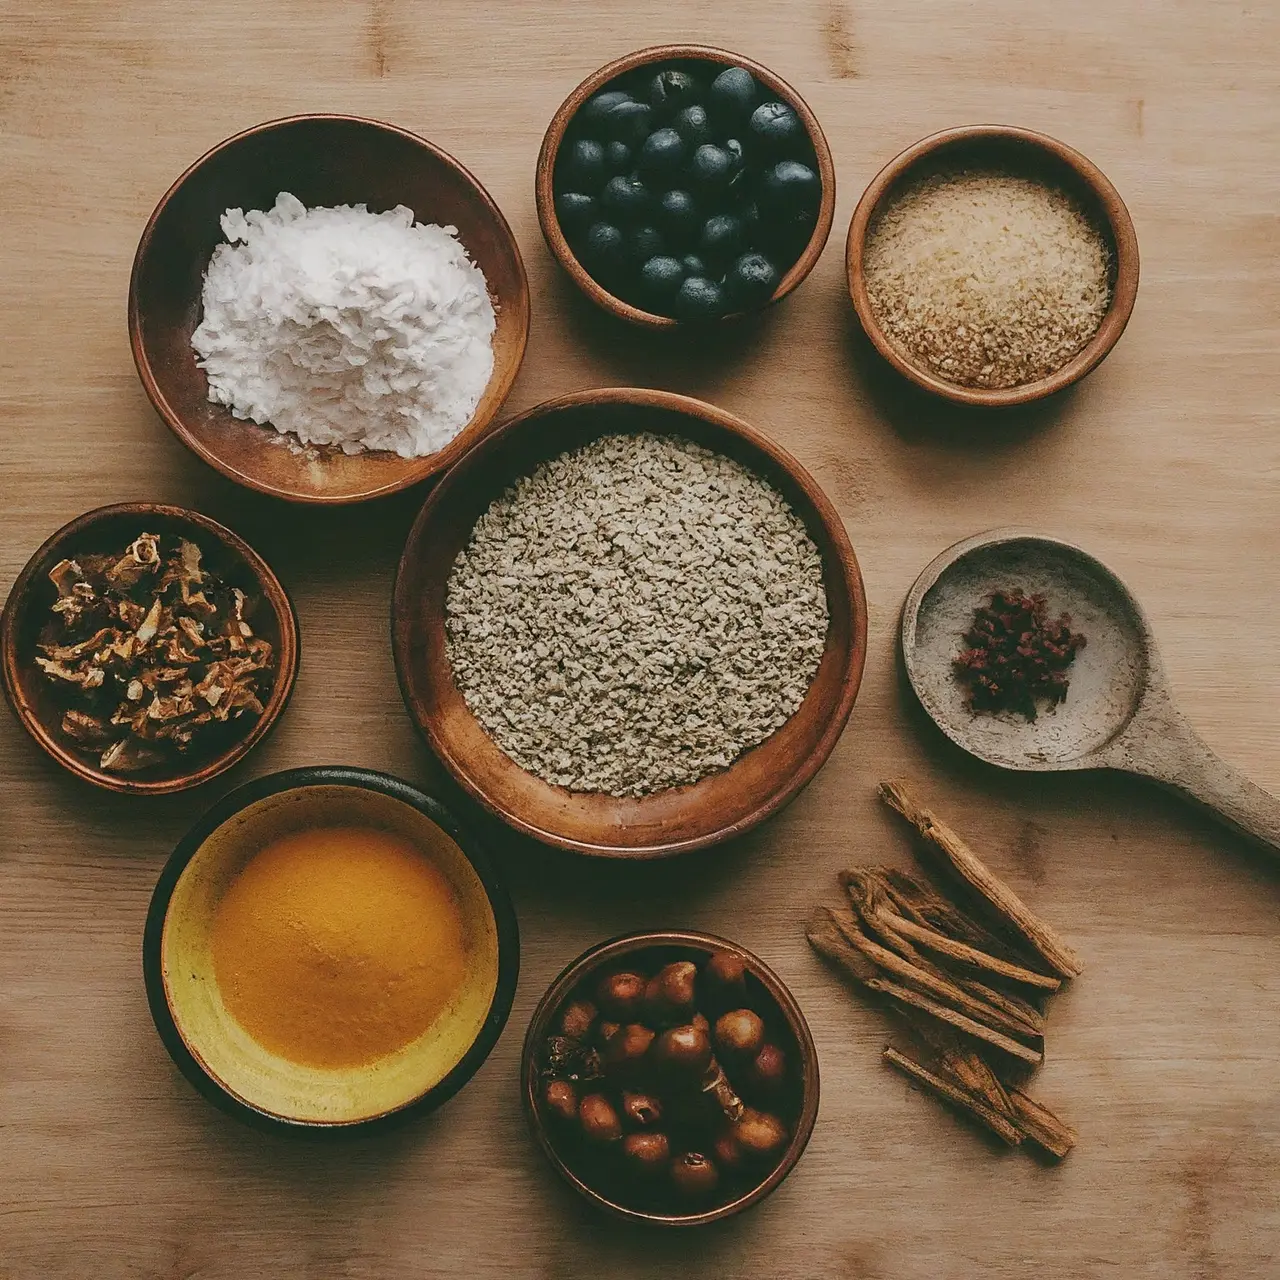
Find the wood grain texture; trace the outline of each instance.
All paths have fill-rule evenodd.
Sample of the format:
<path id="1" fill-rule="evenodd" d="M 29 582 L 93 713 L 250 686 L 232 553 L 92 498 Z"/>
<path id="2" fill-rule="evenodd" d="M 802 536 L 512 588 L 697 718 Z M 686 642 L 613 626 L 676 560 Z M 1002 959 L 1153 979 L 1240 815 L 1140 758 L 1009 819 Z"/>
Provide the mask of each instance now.
<path id="1" fill-rule="evenodd" d="M 968 1280 L 972 1277 L 1272 1277 L 1280 1250 L 1280 879 L 1242 844 L 1155 787 L 1111 777 L 1006 777 L 962 759 L 908 708 L 892 648 L 900 602 L 922 565 L 957 538 L 1001 524 L 1029 524 L 1084 544 L 1121 573 L 1149 611 L 1178 703 L 1215 751 L 1279 793 L 1280 337 L 1280 4 L 1153 0 L 920 0 L 908 5 L 836 0 L 505 5 L 458 0 L 0 1 L 0 591 L 45 536 L 78 512 L 109 501 L 148 498 L 194 506 L 227 523 L 262 552 L 296 598 L 304 657 L 291 709 L 261 751 L 206 791 L 143 802 L 89 791 L 36 752 L 11 716 L 0 716 L 0 1277 L 69 1277 L 658 1277 L 678 1267 L 791 1280 Z M 502 842 L 525 938 L 521 980 L 509 1029 L 473 1084 L 434 1117 L 380 1139 L 322 1148 L 241 1130 L 199 1098 L 170 1065 L 148 1018 L 138 955 L 147 900 L 165 856 L 198 813 L 238 780 L 304 762 L 360 763 L 438 785 L 399 701 L 386 631 L 391 576 L 417 502 L 411 495 L 371 510 L 295 511 L 237 489 L 192 458 L 150 411 L 131 362 L 123 313 L 132 251 L 155 201 L 187 163 L 233 131 L 284 113 L 327 110 L 383 117 L 434 140 L 475 172 L 511 221 L 529 267 L 534 325 L 510 411 L 589 385 L 656 384 L 721 403 L 778 439 L 817 477 L 843 516 L 866 577 L 872 619 L 866 677 L 844 739 L 812 784 L 782 816 L 730 848 L 668 865 L 598 866 Z M 838 167 L 837 241 L 861 190 L 887 158 L 931 131 L 961 122 L 1007 120 L 1059 136 L 1095 160 L 1123 194 L 1140 236 L 1144 275 L 1132 323 L 1107 363 L 1066 397 L 992 419 L 907 393 L 858 339 L 835 245 L 797 293 L 751 324 L 697 345 L 610 325 L 554 268 L 535 220 L 532 174 L 544 126 L 572 86 L 611 57 L 663 39 L 706 40 L 758 57 L 799 89 L 822 122 Z M 596 1215 L 546 1169 L 519 1116 L 519 1036 L 544 986 L 582 948 L 622 929 L 683 926 L 733 937 L 774 967 L 805 1009 L 822 1059 L 822 1109 L 806 1157 L 767 1204 L 693 1239 L 663 1240 Z M 810 953 L 802 928 L 814 900 L 837 900 L 836 867 L 907 859 L 903 833 L 874 798 L 878 778 L 918 777 L 935 806 L 1085 958 L 1085 977 L 1052 1000 L 1047 1061 L 1033 1089 L 1079 1131 L 1079 1146 L 1056 1170 L 996 1149 L 880 1063 L 886 1028 Z"/>

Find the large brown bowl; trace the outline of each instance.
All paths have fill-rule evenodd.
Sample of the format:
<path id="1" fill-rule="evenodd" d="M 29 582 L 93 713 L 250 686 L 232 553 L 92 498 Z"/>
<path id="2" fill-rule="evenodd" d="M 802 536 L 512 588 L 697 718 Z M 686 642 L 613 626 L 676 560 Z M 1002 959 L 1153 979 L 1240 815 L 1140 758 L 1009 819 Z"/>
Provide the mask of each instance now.
<path id="1" fill-rule="evenodd" d="M 789 453 L 740 418 L 695 399 L 656 390 L 615 388 L 581 392 L 544 403 L 501 426 L 447 474 L 429 496 L 411 531 L 398 571 L 393 595 L 392 634 L 396 667 L 406 707 L 437 756 L 472 797 L 516 830 L 561 848 L 598 856 L 630 858 L 659 857 L 713 845 L 751 829 L 782 808 L 812 779 L 837 742 L 857 695 L 866 652 L 867 608 L 861 575 L 839 515 L 813 479 Z M 477 519 L 508 486 L 542 462 L 608 433 L 641 431 L 677 435 L 733 458 L 775 485 L 798 515 L 821 553 L 830 620 L 825 648 L 816 677 L 799 709 L 780 729 L 725 770 L 692 784 L 633 799 L 571 791 L 543 782 L 504 754 L 472 715 L 454 681 L 446 648 L 445 595 L 451 570 Z"/>
<path id="2" fill-rule="evenodd" d="M 861 198 L 852 217 L 846 245 L 846 268 L 850 295 L 860 323 L 875 349 L 901 375 L 922 388 L 957 403 L 994 407 L 1023 404 L 1055 394 L 1086 376 L 1102 362 L 1118 341 L 1132 314 L 1139 281 L 1139 255 L 1135 228 L 1119 192 L 1096 165 L 1073 148 L 1045 134 L 1013 126 L 977 125 L 952 128 L 926 137 L 896 156 L 876 175 Z M 865 271 L 867 235 L 877 213 L 907 182 L 939 169 L 966 167 L 1002 169 L 1029 177 L 1038 177 L 1074 196 L 1106 238 L 1113 262 L 1113 300 L 1096 333 L 1078 354 L 1051 375 L 1017 386 L 997 390 L 971 387 L 944 380 L 905 354 L 887 335 L 878 320 L 868 294 Z"/>
<path id="3" fill-rule="evenodd" d="M 535 197 L 540 224 L 549 249 L 577 287 L 596 305 L 628 322 L 654 329 L 671 328 L 683 323 L 677 319 L 648 312 L 619 298 L 600 285 L 579 261 L 569 245 L 555 213 L 553 179 L 558 152 L 574 116 L 590 97 L 614 80 L 641 67 L 657 63 L 712 62 L 723 68 L 738 66 L 745 68 L 779 100 L 791 106 L 803 122 L 815 152 L 822 192 L 817 220 L 809 241 L 795 263 L 784 273 L 766 306 L 781 300 L 801 284 L 816 264 L 828 240 L 834 216 L 836 193 L 834 165 L 828 143 L 814 113 L 795 89 L 763 64 L 730 51 L 702 44 L 665 44 L 631 52 L 600 68 L 581 83 L 560 106 L 547 129 L 538 158 L 535 179 Z"/>
<path id="4" fill-rule="evenodd" d="M 804 1015 L 788 988 L 764 962 L 741 946 L 714 935 L 677 930 L 628 934 L 592 947 L 570 964 L 553 982 L 536 1007 L 525 1038 L 521 1064 L 521 1094 L 526 1117 L 532 1135 L 552 1167 L 583 1197 L 614 1216 L 664 1227 L 700 1226 L 727 1218 L 757 1204 L 776 1189 L 799 1162 L 811 1135 L 819 1110 L 820 1086 L 818 1055 Z M 625 1187 L 602 1177 L 583 1157 L 583 1153 L 549 1122 L 539 1103 L 539 1050 L 553 1030 L 555 1017 L 575 990 L 588 989 L 610 970 L 634 966 L 650 973 L 675 960 L 704 961 L 713 951 L 726 951 L 742 960 L 747 974 L 749 1002 L 765 1021 L 770 1039 L 780 1044 L 791 1065 L 779 1109 L 791 1130 L 790 1141 L 779 1162 L 753 1185 L 739 1188 L 696 1212 L 674 1213 L 626 1197 Z"/>
<path id="5" fill-rule="evenodd" d="M 128 322 L 135 363 L 149 398 L 176 436 L 203 460 L 234 481 L 276 497 L 307 503 L 350 503 L 386 495 L 422 481 L 449 466 L 479 438 L 496 415 L 518 372 L 527 342 L 530 308 L 527 280 L 517 243 L 502 213 L 475 177 L 450 155 L 416 135 L 382 122 L 343 115 L 304 115 L 264 123 L 224 141 L 194 163 L 164 195 L 145 228 L 135 258 L 129 289 Z M 309 207 L 364 203 L 375 213 L 405 204 L 420 222 L 455 226 L 462 246 L 484 274 L 497 312 L 493 374 L 469 423 L 446 447 L 428 456 L 406 459 L 386 450 L 347 455 L 336 447 L 302 448 L 272 428 L 241 420 L 207 398 L 207 379 L 190 344 L 200 320 L 203 276 L 214 248 L 224 240 L 219 221 L 226 208 L 270 209 L 281 191 L 289 191 Z"/>
<path id="6" fill-rule="evenodd" d="M 0 665 L 5 693 L 23 727 L 48 755 L 77 777 L 107 790 L 140 795 L 166 794 L 195 787 L 225 772 L 264 738 L 286 708 L 296 677 L 300 652 L 298 624 L 293 606 L 282 584 L 264 560 L 235 533 L 198 511 L 154 503 L 138 502 L 107 506 L 85 513 L 57 531 L 34 554 L 16 579 L 0 618 Z M 273 645 L 276 679 L 262 712 L 233 742 L 221 741 L 216 749 L 195 747 L 193 753 L 137 773 L 112 773 L 99 768 L 97 752 L 83 750 L 68 742 L 59 731 L 63 706 L 33 659 L 38 638 L 57 593 L 47 575 L 60 560 L 78 555 L 121 551 L 143 532 L 186 537 L 202 548 L 205 566 L 259 602 L 251 620 L 254 630 Z"/>

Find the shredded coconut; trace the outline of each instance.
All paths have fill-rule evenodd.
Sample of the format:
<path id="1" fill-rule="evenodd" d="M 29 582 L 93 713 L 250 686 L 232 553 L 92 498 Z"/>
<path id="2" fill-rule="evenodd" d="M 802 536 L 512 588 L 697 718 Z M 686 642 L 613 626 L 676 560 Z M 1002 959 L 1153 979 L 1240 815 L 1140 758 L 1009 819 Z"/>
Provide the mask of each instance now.
<path id="1" fill-rule="evenodd" d="M 776 489 L 735 461 L 684 439 L 643 433 L 609 435 L 541 464 L 491 504 L 455 561 L 446 593 L 446 635 L 453 676 L 469 708 L 495 743 L 521 767 L 550 783 L 575 790 L 634 797 L 689 783 L 724 768 L 780 728 L 798 710 L 820 665 L 829 624 L 821 556 L 800 519 Z"/>
<path id="2" fill-rule="evenodd" d="M 1026 177 L 1001 172 L 965 171 L 932 174 L 895 194 L 869 230 L 866 257 L 866 288 L 878 321 L 903 354 L 948 381 L 977 387 L 1002 388 L 1024 384 L 1055 372 L 1076 355 L 1095 334 L 1110 304 L 1113 283 L 1108 245 L 1083 209 L 1066 192 Z"/>
<path id="3" fill-rule="evenodd" d="M 228 209 L 220 221 L 228 242 L 216 246 L 203 282 L 203 317 L 191 340 L 208 377 L 210 402 L 226 405 L 236 417 L 270 425 L 308 445 L 339 445 L 346 454 L 385 449 L 410 458 L 439 451 L 468 423 L 491 377 L 496 319 L 482 270 L 468 259 L 454 228 L 415 223 L 408 207 L 373 214 L 363 205 L 307 209 L 295 196 L 281 192 L 270 211 Z"/>

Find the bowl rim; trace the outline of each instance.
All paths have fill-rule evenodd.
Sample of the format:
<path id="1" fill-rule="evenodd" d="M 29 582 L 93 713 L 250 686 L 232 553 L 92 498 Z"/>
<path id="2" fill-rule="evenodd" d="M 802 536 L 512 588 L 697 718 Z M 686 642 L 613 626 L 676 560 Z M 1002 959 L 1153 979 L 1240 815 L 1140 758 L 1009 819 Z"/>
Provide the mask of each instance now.
<path id="1" fill-rule="evenodd" d="M 411 526 L 396 570 L 391 597 L 392 649 L 398 684 L 407 713 L 432 752 L 462 789 L 489 813 L 515 831 L 552 847 L 590 856 L 628 860 L 660 859 L 716 845 L 752 830 L 783 809 L 812 781 L 839 741 L 859 692 L 868 648 L 868 602 L 860 568 L 843 521 L 824 491 L 797 459 L 773 439 L 733 413 L 696 398 L 664 390 L 635 387 L 610 387 L 583 390 L 552 398 L 519 413 L 491 432 L 436 484 Z M 744 439 L 787 473 L 807 497 L 829 534 L 837 567 L 844 581 L 851 604 L 850 662 L 836 702 L 815 748 L 796 766 L 787 781 L 742 818 L 703 835 L 637 847 L 592 843 L 543 829 L 496 801 L 474 781 L 464 763 L 450 750 L 430 717 L 417 715 L 407 672 L 411 661 L 407 634 L 413 604 L 409 598 L 409 556 L 436 507 L 512 435 L 547 415 L 578 408 L 618 405 L 646 407 L 692 417 Z"/>
<path id="2" fill-rule="evenodd" d="M 818 1051 L 804 1013 L 789 988 L 769 965 L 743 946 L 714 934 L 691 930 L 658 930 L 624 933 L 591 946 L 564 967 L 542 995 L 531 1016 L 522 1047 L 520 1065 L 522 1107 L 531 1135 L 554 1170 L 583 1197 L 615 1217 L 670 1228 L 700 1226 L 730 1217 L 760 1202 L 774 1191 L 797 1165 L 807 1146 L 818 1116 L 821 1090 Z M 802 1106 L 788 1145 L 778 1164 L 757 1186 L 727 1204 L 693 1214 L 668 1215 L 632 1209 L 609 1199 L 574 1173 L 551 1142 L 537 1108 L 536 1050 L 554 1013 L 568 993 L 587 976 L 617 958 L 660 945 L 726 951 L 742 959 L 775 1002 L 797 1040 L 803 1071 Z"/>
<path id="3" fill-rule="evenodd" d="M 46 754 L 74 776 L 104 789 L 128 795 L 165 795 L 201 786 L 231 768 L 266 737 L 287 708 L 293 692 L 301 659 L 300 627 L 293 601 L 274 571 L 248 543 L 228 527 L 193 509 L 162 503 L 141 501 L 109 504 L 82 513 L 51 534 L 29 558 L 13 584 L 0 617 L 0 658 L 5 696 L 23 728 Z M 21 686 L 18 622 L 30 606 L 40 568 L 53 553 L 104 520 L 132 516 L 144 521 L 151 514 L 184 524 L 215 539 L 246 563 L 278 620 L 280 634 L 275 682 L 262 713 L 244 736 L 204 765 L 167 778 L 145 779 L 109 773 L 82 760 L 58 740 L 36 715 Z"/>
<path id="4" fill-rule="evenodd" d="M 127 299 L 127 324 L 134 363 L 149 401 L 173 434 L 202 461 L 235 483 L 275 498 L 302 505 L 343 506 L 385 497 L 412 487 L 449 467 L 488 431 L 515 383 L 527 350 L 532 306 L 527 272 L 516 236 L 494 198 L 469 169 L 447 151 L 412 131 L 379 119 L 346 113 L 321 112 L 294 114 L 265 121 L 224 138 L 187 166 L 162 195 L 143 229 L 131 267 Z M 518 350 L 509 370 L 486 386 L 498 388 L 494 410 L 486 420 L 470 422 L 439 451 L 407 460 L 400 476 L 387 483 L 336 494 L 304 494 L 282 488 L 233 465 L 208 449 L 171 405 L 158 384 L 143 338 L 139 291 L 141 275 L 160 218 L 181 188 L 212 158 L 250 139 L 306 123 L 357 125 L 400 137 L 431 154 L 472 188 L 502 234 L 514 260 L 519 284 L 515 297 L 502 301 L 502 312 L 514 315 L 518 323 Z"/>
<path id="5" fill-rule="evenodd" d="M 1054 394 L 1082 379 L 1102 362 L 1118 342 L 1132 315 L 1139 283 L 1140 259 L 1135 226 L 1121 195 L 1100 168 L 1075 148 L 1049 135 L 1020 126 L 994 124 L 962 125 L 935 132 L 917 141 L 887 162 L 869 183 L 852 215 L 846 242 L 846 274 L 849 293 L 862 328 L 879 354 L 903 377 L 923 389 L 957 403 L 989 407 L 1025 404 Z M 1116 276 L 1110 305 L 1093 337 L 1071 360 L 1050 375 L 1015 387 L 996 389 L 973 388 L 944 380 L 904 357 L 886 335 L 876 317 L 866 287 L 865 252 L 868 229 L 886 194 L 908 171 L 953 146 L 980 140 L 1002 141 L 1041 151 L 1071 170 L 1094 197 L 1105 216 L 1115 249 Z"/>
<path id="6" fill-rule="evenodd" d="M 733 312 L 717 318 L 716 322 L 741 318 L 773 305 L 796 289 L 812 271 L 827 244 L 834 219 L 836 196 L 835 166 L 827 139 L 812 109 L 791 84 L 759 61 L 713 45 L 672 43 L 650 46 L 624 54 L 591 73 L 564 99 L 548 126 L 539 151 L 535 174 L 535 200 L 539 222 L 547 247 L 577 287 L 597 306 L 630 323 L 660 331 L 694 323 L 649 312 L 626 302 L 599 285 L 573 253 L 555 215 L 553 183 L 555 161 L 570 121 L 587 99 L 615 77 L 661 60 L 700 59 L 744 68 L 794 108 L 804 124 L 816 155 L 822 192 L 817 221 L 803 252 L 782 277 L 766 304 L 749 312 Z"/>
<path id="7" fill-rule="evenodd" d="M 483 840 L 439 800 L 400 778 L 381 771 L 345 765 L 311 765 L 264 775 L 228 793 L 198 819 L 174 848 L 160 874 L 149 902 L 142 943 L 142 966 L 148 1005 L 161 1041 L 183 1076 L 209 1101 L 240 1120 L 268 1130 L 331 1135 L 380 1130 L 439 1108 L 471 1080 L 494 1048 L 508 1020 L 519 975 L 520 943 L 518 920 L 508 891 Z M 442 1079 L 406 1103 L 353 1121 L 301 1120 L 275 1113 L 239 1097 L 204 1065 L 197 1047 L 189 1044 L 174 1020 L 163 971 L 162 941 L 170 901 L 183 872 L 211 834 L 248 806 L 274 795 L 316 787 L 346 787 L 373 791 L 410 806 L 446 832 L 458 846 L 480 880 L 494 915 L 498 972 L 494 993 L 479 1033 L 461 1059 Z"/>

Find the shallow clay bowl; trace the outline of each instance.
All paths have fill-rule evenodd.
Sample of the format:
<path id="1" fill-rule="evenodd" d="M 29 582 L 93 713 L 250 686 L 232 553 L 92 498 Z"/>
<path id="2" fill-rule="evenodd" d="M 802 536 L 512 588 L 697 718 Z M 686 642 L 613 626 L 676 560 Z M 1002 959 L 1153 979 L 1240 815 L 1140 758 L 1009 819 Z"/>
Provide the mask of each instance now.
<path id="1" fill-rule="evenodd" d="M 554 207 L 553 177 L 558 153 L 574 116 L 589 98 L 615 80 L 653 64 L 716 64 L 720 70 L 733 66 L 745 67 L 777 99 L 791 106 L 803 122 L 814 150 L 823 193 L 813 233 L 796 262 L 782 275 L 766 306 L 787 296 L 809 275 L 826 245 L 834 215 L 836 193 L 834 164 L 827 141 L 814 113 L 791 85 L 760 63 L 727 50 L 700 44 L 666 44 L 631 52 L 600 68 L 586 79 L 563 102 L 548 126 L 538 158 L 535 179 L 536 203 L 540 224 L 549 249 L 574 283 L 595 304 L 626 321 L 653 329 L 675 328 L 681 321 L 646 311 L 615 296 L 596 281 L 577 258 L 562 231 Z"/>
<path id="2" fill-rule="evenodd" d="M 232 531 L 197 511 L 154 503 L 122 503 L 85 512 L 51 536 L 31 557 L 13 585 L 0 622 L 0 651 L 5 692 L 22 725 L 45 752 L 75 776 L 109 790 L 140 795 L 165 794 L 197 786 L 228 770 L 265 737 L 288 704 L 299 664 L 299 634 L 296 616 L 286 591 L 265 561 Z M 58 594 L 47 574 L 60 560 L 78 555 L 124 551 L 143 531 L 188 538 L 202 548 L 203 565 L 258 603 L 248 619 L 256 633 L 271 643 L 276 661 L 275 680 L 261 716 L 247 724 L 237 736 L 203 748 L 197 742 L 189 755 L 134 773 L 112 773 L 99 768 L 100 752 L 80 748 L 63 737 L 59 728 L 64 707 L 53 686 L 34 663 L 37 640 Z"/>
<path id="3" fill-rule="evenodd" d="M 202 459 L 234 481 L 273 496 L 306 503 L 350 503 L 388 494 L 419 482 L 451 465 L 486 429 L 509 391 L 524 355 L 529 325 L 529 290 L 518 246 L 506 220 L 481 184 L 451 156 L 420 137 L 382 122 L 338 115 L 306 115 L 264 123 L 224 141 L 194 163 L 164 195 L 147 224 L 137 250 L 129 288 L 128 319 L 132 349 L 141 380 L 156 409 L 178 438 Z M 295 438 L 232 416 L 230 410 L 207 400 L 207 380 L 189 343 L 201 317 L 203 276 L 214 248 L 224 241 L 219 219 L 227 208 L 270 209 L 281 191 L 289 191 L 309 207 L 362 203 L 377 213 L 405 204 L 419 222 L 456 226 L 460 242 L 485 275 L 497 313 L 493 375 L 469 423 L 442 451 L 410 460 L 383 451 L 346 455 L 335 447 L 301 449 Z"/>
<path id="4" fill-rule="evenodd" d="M 520 967 L 518 928 L 510 900 L 483 847 L 440 803 L 399 779 L 369 770 L 312 766 L 261 777 L 229 794 L 199 820 L 170 856 L 153 893 L 145 928 L 142 960 L 149 1005 L 163 1043 L 182 1073 L 204 1096 L 237 1118 L 264 1126 L 328 1133 L 385 1124 L 437 1108 L 470 1080 L 491 1051 L 506 1023 Z M 334 826 L 373 826 L 408 838 L 443 871 L 459 903 L 469 953 L 463 989 L 424 1034 L 397 1052 L 358 1067 L 322 1068 L 290 1062 L 261 1046 L 234 1020 L 222 1002 L 211 951 L 211 927 L 220 900 L 241 869 L 267 843 L 300 828 Z"/>
<path id="5" fill-rule="evenodd" d="M 1049 396 L 1080 380 L 1100 364 L 1118 341 L 1132 314 L 1139 281 L 1138 243 L 1132 220 L 1117 190 L 1097 166 L 1075 149 L 1047 135 L 1013 126 L 979 125 L 949 129 L 924 138 L 893 159 L 875 176 L 858 203 L 850 225 L 846 247 L 848 286 L 859 322 L 876 350 L 899 374 L 919 386 L 957 403 L 994 407 L 1023 404 Z M 1112 263 L 1113 292 L 1111 304 L 1096 333 L 1079 353 L 1052 375 L 1004 390 L 975 388 L 946 381 L 905 355 L 880 326 L 868 295 L 864 261 L 868 232 L 876 215 L 905 185 L 932 172 L 953 168 L 979 168 L 1003 170 L 1058 186 L 1076 198 L 1108 242 Z"/>
<path id="6" fill-rule="evenodd" d="M 807 1022 L 792 994 L 777 975 L 755 955 L 736 944 L 711 934 L 669 930 L 628 934 L 591 947 L 562 971 L 538 1003 L 526 1034 L 521 1061 L 521 1090 L 526 1119 L 535 1140 L 552 1167 L 584 1198 L 614 1216 L 664 1227 L 698 1226 L 722 1220 L 759 1203 L 779 1186 L 800 1160 L 816 1123 L 820 1093 L 818 1056 Z M 742 959 L 747 975 L 748 1003 L 765 1021 L 767 1039 L 783 1049 L 788 1064 L 787 1081 L 779 1097 L 768 1104 L 789 1126 L 791 1138 L 778 1163 L 754 1181 L 729 1183 L 707 1204 L 687 1212 L 678 1211 L 661 1193 L 648 1192 L 599 1163 L 545 1111 L 540 1101 L 539 1057 L 542 1044 L 554 1033 L 556 1016 L 571 996 L 589 993 L 608 972 L 634 968 L 650 976 L 666 963 L 689 959 L 700 966 L 713 951 L 726 951 Z M 731 1063 L 725 1069 L 732 1081 Z"/>
<path id="7" fill-rule="evenodd" d="M 700 401 L 661 391 L 618 388 L 576 393 L 538 406 L 503 425 L 447 474 L 427 500 L 412 529 L 396 577 L 392 615 L 394 656 L 405 704 L 433 751 L 470 795 L 516 830 L 555 846 L 592 855 L 635 858 L 658 857 L 716 844 L 751 829 L 780 809 L 810 781 L 837 742 L 857 694 L 866 652 L 867 611 L 860 571 L 838 514 L 811 476 L 783 449 L 741 419 Z M 801 706 L 784 726 L 725 770 L 694 783 L 636 799 L 570 791 L 544 782 L 515 764 L 484 732 L 455 685 L 446 649 L 445 596 L 451 569 L 475 522 L 509 485 L 544 461 L 609 433 L 641 431 L 677 435 L 733 458 L 774 484 L 799 516 L 822 556 L 830 622 L 820 668 Z"/>

